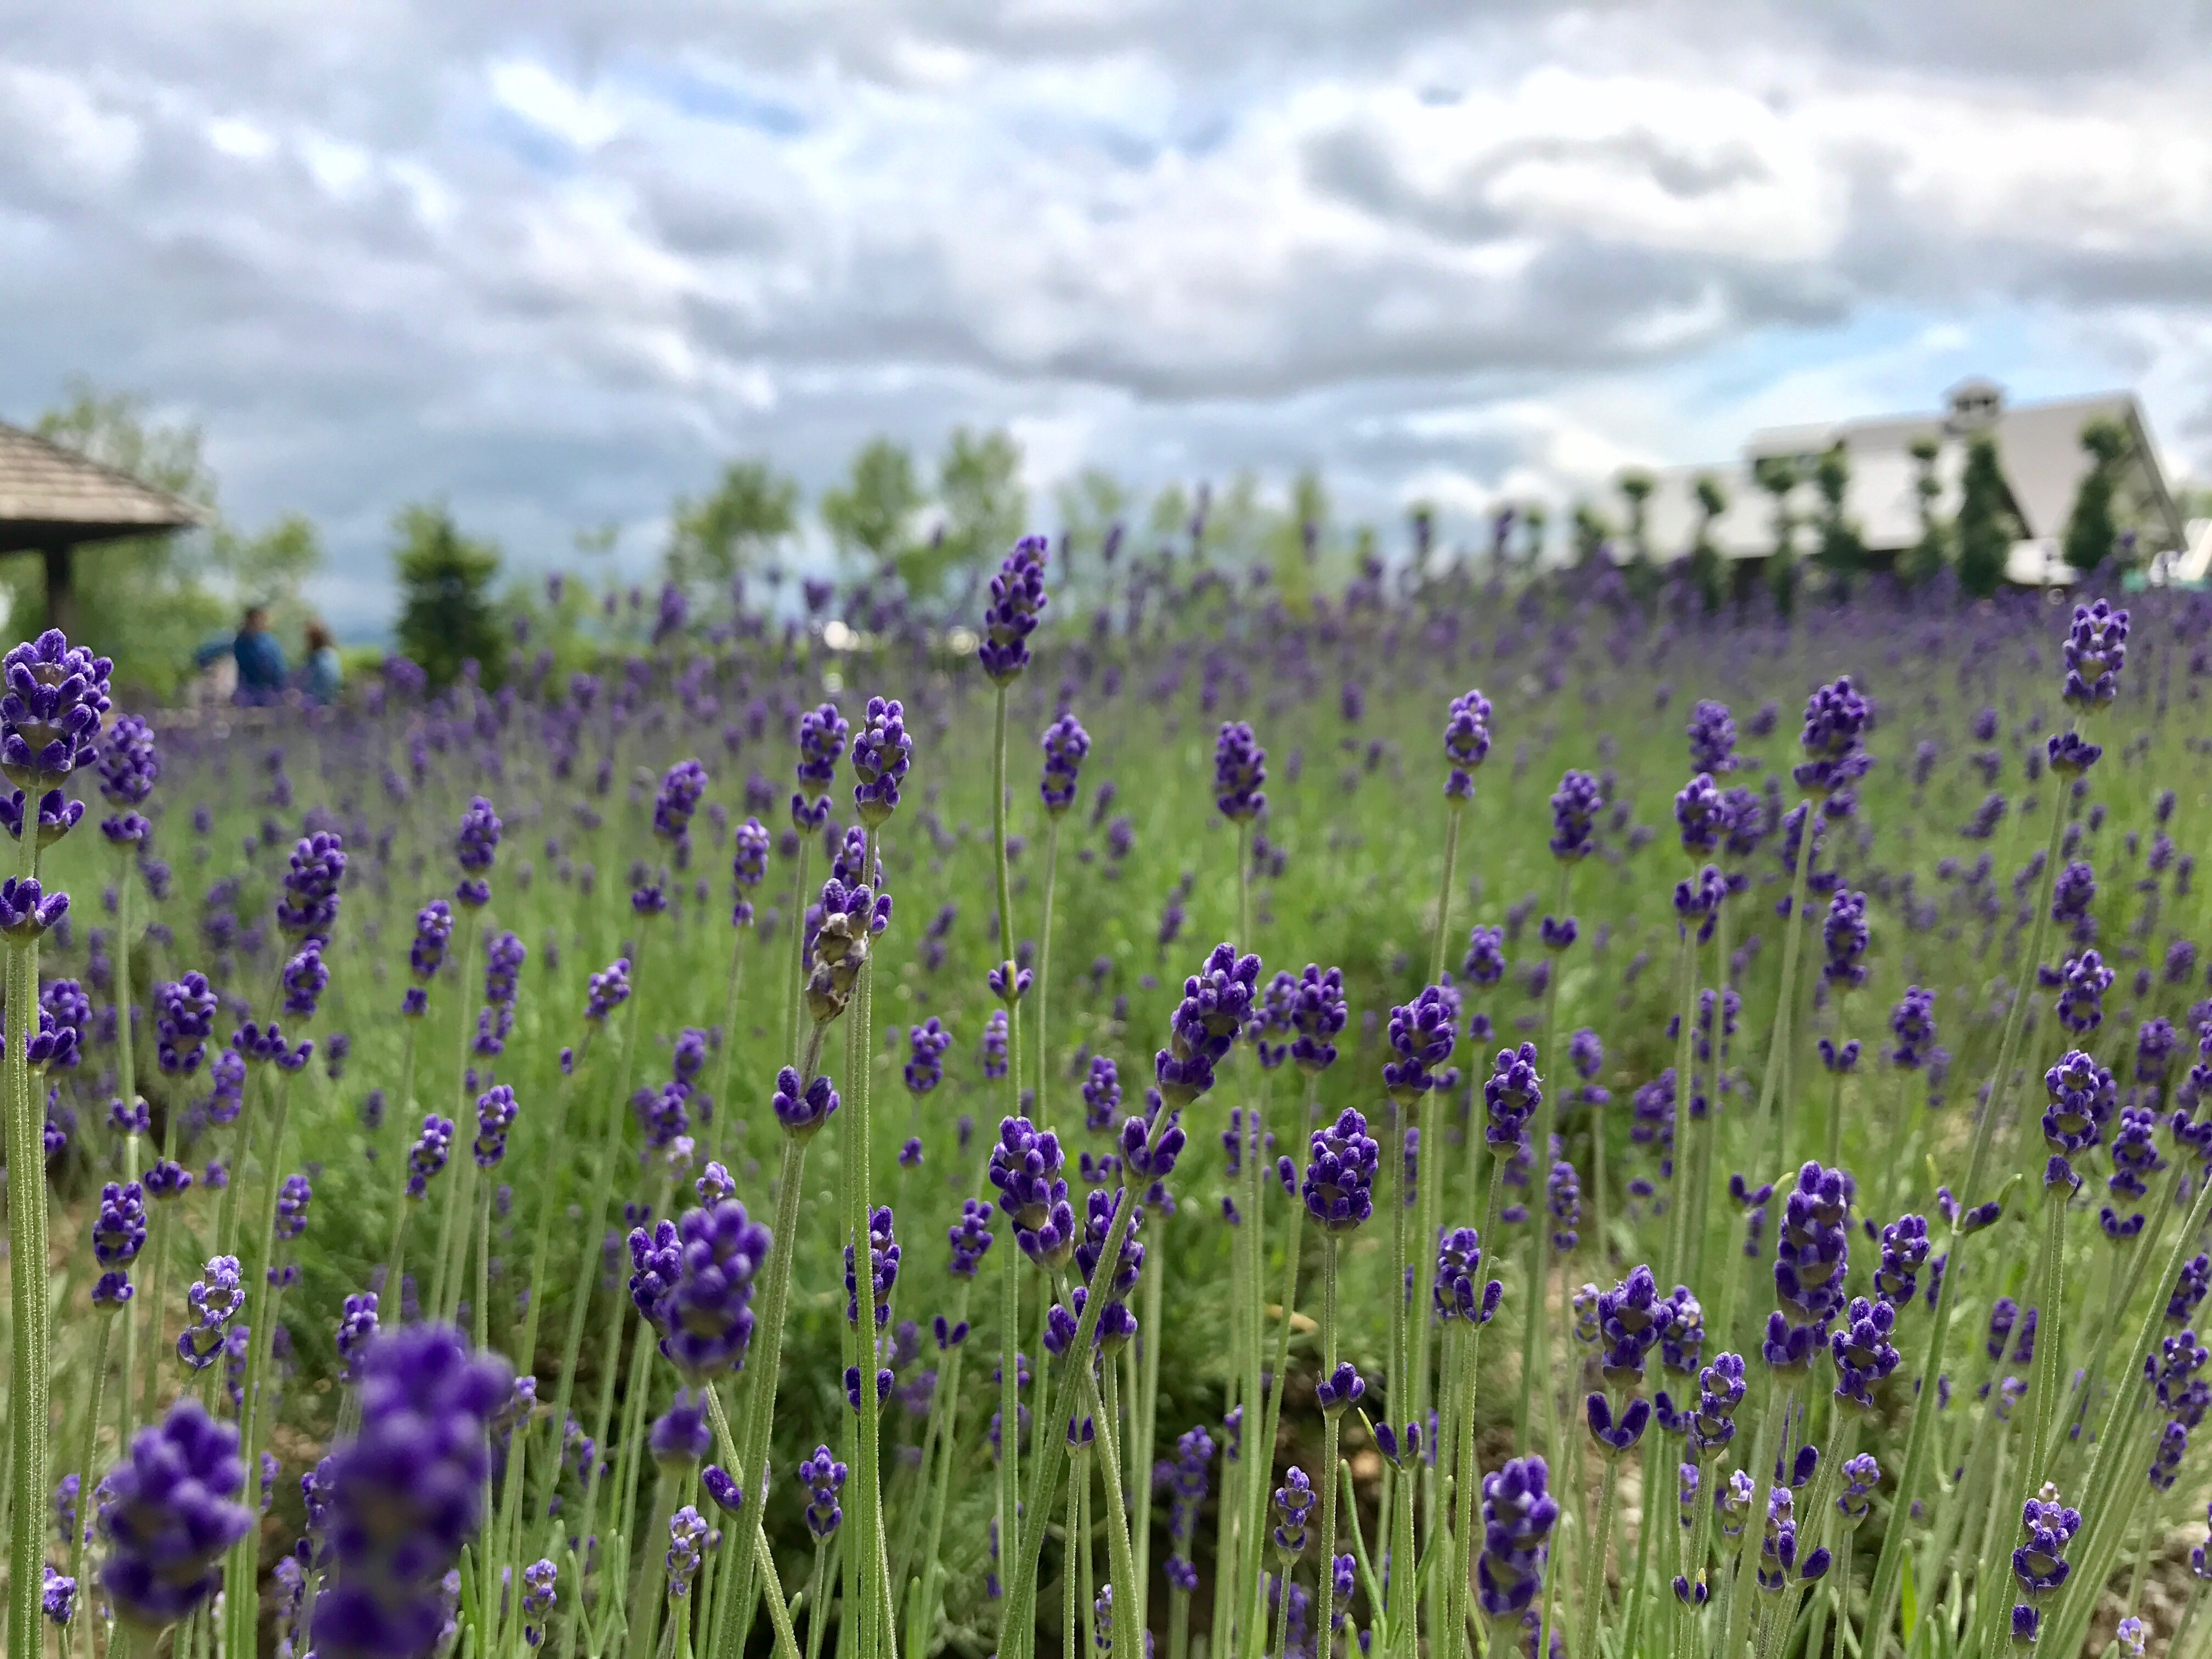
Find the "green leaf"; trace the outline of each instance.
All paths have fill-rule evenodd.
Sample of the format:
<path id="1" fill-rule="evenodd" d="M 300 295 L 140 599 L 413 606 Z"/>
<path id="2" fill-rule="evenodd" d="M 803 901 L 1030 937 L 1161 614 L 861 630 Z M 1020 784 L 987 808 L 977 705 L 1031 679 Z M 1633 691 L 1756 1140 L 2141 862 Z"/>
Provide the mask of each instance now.
<path id="1" fill-rule="evenodd" d="M 1917 1621 L 1917 1599 L 1911 1558 L 1909 1551 L 1904 1556 L 1902 1563 L 1900 1617 L 1905 1644 L 1909 1650 L 1912 1632 Z"/>

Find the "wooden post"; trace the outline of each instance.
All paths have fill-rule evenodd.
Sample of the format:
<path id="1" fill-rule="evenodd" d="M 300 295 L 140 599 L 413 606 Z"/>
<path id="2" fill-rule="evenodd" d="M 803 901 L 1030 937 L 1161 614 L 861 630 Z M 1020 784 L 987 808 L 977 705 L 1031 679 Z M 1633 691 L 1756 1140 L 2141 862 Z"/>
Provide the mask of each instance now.
<path id="1" fill-rule="evenodd" d="M 47 545 L 43 550 L 45 572 L 46 626 L 61 629 L 73 639 L 77 635 L 76 597 L 74 592 L 71 544 L 63 543 Z"/>

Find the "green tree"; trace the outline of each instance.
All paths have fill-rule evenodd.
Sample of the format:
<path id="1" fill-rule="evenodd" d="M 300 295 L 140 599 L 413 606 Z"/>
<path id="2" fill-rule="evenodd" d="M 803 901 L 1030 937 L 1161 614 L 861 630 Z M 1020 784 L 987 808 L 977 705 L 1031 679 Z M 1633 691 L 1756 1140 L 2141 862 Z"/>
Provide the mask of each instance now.
<path id="1" fill-rule="evenodd" d="M 2080 434 L 2081 447 L 2091 458 L 2091 466 L 2080 483 L 2063 538 L 2063 556 L 2071 567 L 2085 574 L 2093 572 L 2112 551 L 2120 532 L 2114 508 L 2121 473 L 2131 447 L 2126 431 L 2116 420 L 2099 416 L 2086 422 Z"/>
<path id="2" fill-rule="evenodd" d="M 1548 515 L 1546 508 L 1540 504 L 1532 504 L 1525 510 L 1522 521 L 1524 532 L 1524 556 L 1527 568 L 1533 571 L 1540 563 L 1545 546 Z"/>
<path id="3" fill-rule="evenodd" d="M 1107 592 L 1111 573 L 1103 558 L 1109 541 L 1115 542 L 1115 556 L 1117 562 L 1129 555 L 1127 518 L 1134 499 L 1127 488 L 1112 472 L 1094 465 L 1058 485 L 1054 493 L 1062 532 L 1065 556 L 1060 574 L 1063 592 L 1097 599 Z"/>
<path id="4" fill-rule="evenodd" d="M 1575 505 L 1572 516 L 1571 545 L 1573 566 L 1578 568 L 1601 556 L 1611 533 L 1610 525 L 1592 504 L 1583 501 Z"/>
<path id="5" fill-rule="evenodd" d="M 1699 593 L 1708 614 L 1719 609 L 1723 590 L 1722 557 L 1712 537 L 1712 526 L 1728 506 L 1727 495 L 1720 480 L 1710 474 L 1700 474 L 1694 481 L 1692 489 L 1699 511 L 1687 560 L 1688 577 Z"/>
<path id="6" fill-rule="evenodd" d="M 726 591 L 736 579 L 754 570 L 796 529 L 799 489 L 795 480 L 780 472 L 765 459 L 746 458 L 726 463 L 714 489 L 701 499 L 679 496 L 673 505 L 671 542 L 664 561 L 668 579 L 687 587 L 707 586 Z"/>
<path id="7" fill-rule="evenodd" d="M 193 650 L 228 618 L 230 607 L 206 586 L 211 537 L 191 533 L 120 540 L 82 548 L 73 562 L 76 603 L 86 642 L 114 659 L 116 682 L 130 694 L 173 695 L 194 673 Z M 214 512 L 217 493 L 216 477 L 205 463 L 198 425 L 152 422 L 138 398 L 102 392 L 82 380 L 71 384 L 66 402 L 40 416 L 34 429 L 49 441 Z M 42 615 L 46 606 L 44 561 L 36 555 L 5 560 L 4 584 L 13 615 L 27 619 Z"/>
<path id="8" fill-rule="evenodd" d="M 1977 433 L 1970 441 L 1963 477 L 1961 499 L 1954 529 L 1960 586 L 1966 593 L 1979 598 L 1994 593 L 2003 580 L 2009 548 L 2016 537 L 2017 520 L 2001 471 L 1995 440 L 1986 433 Z"/>
<path id="9" fill-rule="evenodd" d="M 401 611 L 395 632 L 399 650 L 425 671 L 434 686 L 442 687 L 459 677 L 465 660 L 475 659 L 485 684 L 496 684 L 503 666 L 503 655 L 491 595 L 501 562 L 496 545 L 463 536 L 445 505 L 416 503 L 403 507 L 395 517 L 395 564 L 401 588 Z"/>
<path id="10" fill-rule="evenodd" d="M 1824 451 L 1813 469 L 1813 479 L 1822 502 L 1816 526 L 1818 539 L 1814 557 L 1826 572 L 1831 584 L 1838 595 L 1847 595 L 1853 577 L 1864 568 L 1868 556 L 1857 526 L 1847 514 L 1847 499 L 1851 471 L 1848 449 L 1839 440 Z"/>
<path id="11" fill-rule="evenodd" d="M 1802 478 L 1801 466 L 1796 458 L 1785 456 L 1761 456 L 1753 464 L 1754 482 L 1771 497 L 1775 541 L 1766 574 L 1779 612 L 1785 619 L 1793 614 L 1798 580 L 1796 540 L 1796 520 L 1788 499 Z"/>
<path id="12" fill-rule="evenodd" d="M 1626 536 L 1630 551 L 1625 572 L 1631 591 L 1640 602 L 1648 603 L 1656 596 L 1660 580 L 1650 550 L 1648 531 L 1648 501 L 1656 484 L 1650 472 L 1632 468 L 1620 475 L 1616 483 L 1626 505 Z"/>
<path id="13" fill-rule="evenodd" d="M 1648 501 L 1656 485 L 1652 474 L 1639 469 L 1630 469 L 1620 475 L 1616 483 L 1627 506 L 1626 534 L 1632 560 L 1648 562 L 1650 556 L 1648 538 Z"/>
<path id="14" fill-rule="evenodd" d="M 1933 580 L 1948 560 L 1948 529 L 1935 510 L 1942 489 L 1935 467 L 1940 453 L 1940 443 L 1934 436 L 1924 434 L 1914 440 L 1910 450 L 1916 465 L 1915 489 L 1920 522 L 1920 537 L 1905 554 L 1899 573 L 1908 586 L 1918 586 Z"/>
<path id="15" fill-rule="evenodd" d="M 818 507 L 822 519 L 841 553 L 872 560 L 874 576 L 896 575 L 916 547 L 913 520 L 926 499 L 910 452 L 885 436 L 868 441 L 854 457 L 846 483 L 824 491 Z"/>
<path id="16" fill-rule="evenodd" d="M 954 430 L 938 466 L 938 500 L 945 516 L 943 535 L 902 562 L 901 573 L 911 594 L 926 600 L 941 597 L 954 574 L 964 577 L 963 592 L 975 587 L 1026 529 L 1030 503 L 1020 478 L 1023 454 L 1019 445 L 1003 428 L 975 433 L 963 426 Z"/>

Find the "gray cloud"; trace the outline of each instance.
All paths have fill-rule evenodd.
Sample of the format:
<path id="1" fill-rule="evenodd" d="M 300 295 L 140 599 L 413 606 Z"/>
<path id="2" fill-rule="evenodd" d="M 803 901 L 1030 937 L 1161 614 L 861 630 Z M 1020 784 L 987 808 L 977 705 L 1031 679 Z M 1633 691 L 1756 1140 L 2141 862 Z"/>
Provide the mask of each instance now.
<path id="1" fill-rule="evenodd" d="M 1820 395 L 1931 398 L 1949 362 L 1801 374 L 1842 342 L 1893 340 L 1954 319 L 2001 377 L 2057 338 L 2083 374 L 2141 374 L 2184 459 L 2212 455 L 2200 392 L 2212 337 L 2212 142 L 2194 116 L 2212 82 L 2206 7 L 1966 0 L 1821 9 L 1685 1 L 1665 8 L 1306 4 L 889 0 L 852 4 L 371 0 L 333 25 L 232 0 L 132 0 L 100 8 L 13 8 L 0 56 L 0 410 L 27 416 L 80 371 L 201 419 L 237 513 L 313 512 L 353 566 L 372 565 L 398 502 L 441 494 L 529 564 L 565 558 L 576 526 L 614 520 L 641 568 L 668 501 L 737 449 L 764 449 L 818 489 L 857 441 L 884 430 L 933 449 L 954 422 L 1024 422 L 1038 483 L 1093 460 L 1140 479 L 1325 464 L 1349 510 L 1380 518 L 1439 486 L 1469 509 L 1492 489 L 1585 487 L 1626 459 L 1681 459 Z M 382 589 L 351 574 L 328 601 L 364 621 Z"/>

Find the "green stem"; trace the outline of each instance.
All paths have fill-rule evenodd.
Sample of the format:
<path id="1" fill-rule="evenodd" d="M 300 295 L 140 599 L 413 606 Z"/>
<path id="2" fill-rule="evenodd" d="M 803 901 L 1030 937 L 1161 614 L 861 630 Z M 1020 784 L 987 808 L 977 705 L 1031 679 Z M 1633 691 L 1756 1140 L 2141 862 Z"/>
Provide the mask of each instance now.
<path id="1" fill-rule="evenodd" d="M 27 1067 L 27 1045 L 37 1027 L 38 945 L 33 939 L 7 948 L 6 1053 L 0 1060 L 8 1114 L 7 1161 L 12 1362 L 9 1400 L 14 1475 L 8 1630 L 9 1652 L 27 1655 L 41 1652 L 44 1530 L 50 1474 L 51 1291 L 42 1102 L 33 1091 Z M 24 831 L 18 842 L 18 875 L 33 878 L 39 859 L 34 791 L 27 788 Z"/>
<path id="2" fill-rule="evenodd" d="M 1049 979 L 1054 927 L 1058 845 L 1061 819 L 1057 812 L 1048 816 L 1041 932 L 1034 986 L 1036 1031 L 1036 1060 L 1035 1096 L 1035 1117 L 1041 1129 L 1054 1127 L 1049 1106 L 1050 1060 L 1048 1032 Z"/>
<path id="3" fill-rule="evenodd" d="M 622 1158 L 623 1129 L 638 1040 L 639 999 L 635 983 L 624 1025 L 619 1083 L 606 1097 L 592 1188 L 581 1232 L 575 1290 L 565 1334 L 550 1427 L 557 1448 L 566 1433 L 586 1323 L 598 1280 L 596 1253 L 605 1231 L 617 1168 Z M 560 1462 L 557 1455 L 547 1460 L 545 1497 L 550 1498 Z M 763 1328 L 771 1356 L 781 1339 L 780 1322 Z M 386 1278 L 387 1292 L 396 1299 L 402 1290 L 395 1276 Z M 771 1253 L 771 1283 L 781 1253 Z M 618 1345 L 605 1366 L 611 1371 L 619 1354 Z M 623 1309 L 618 1300 L 616 1311 L 617 1334 Z M 605 1475 L 593 1474 L 593 1487 Z"/>
<path id="4" fill-rule="evenodd" d="M 1992 1075 L 1989 1101 L 1976 1126 L 1966 1179 L 1958 1193 L 1961 1206 L 1977 1203 L 1995 1129 L 2009 1087 L 2010 1074 L 2047 933 L 2051 895 L 2070 793 L 2067 781 L 2052 776 L 2053 810 L 2027 953 L 2021 959 L 2021 983 L 2010 997 L 1996 1065 Z"/>
<path id="5" fill-rule="evenodd" d="M 1595 1540 L 1585 1569 L 1580 1634 L 1574 1652 L 1595 1656 L 1598 1652 L 1597 1632 L 1607 1596 L 1607 1559 L 1616 1498 L 1617 1477 L 1617 1455 L 1609 1452 L 1604 1456 Z"/>
<path id="6" fill-rule="evenodd" d="M 1781 969 L 1756 1121 L 1768 1125 L 1771 1137 L 1765 1167 L 1778 1170 L 1785 1166 L 1789 1152 L 1790 1105 L 1788 1091 L 1781 1087 L 1793 1033 L 1798 963 L 1804 928 L 1806 896 L 1819 822 L 1819 805 L 1808 796 L 1801 801 L 1803 815 L 1798 854 L 1794 870 Z"/>
<path id="7" fill-rule="evenodd" d="M 1014 1552 L 1002 1633 L 1024 1632 L 1033 1613 L 1046 1503 L 1040 1502 L 1030 1512 Z M 1066 1456 L 1065 1435 L 1041 1432 L 1040 1468 L 1036 1490 L 1041 1500 L 1049 1501 Z M 1117 1204 L 1097 1259 L 1105 1262 L 1118 1261 L 1136 1206 L 1130 1200 Z M 1090 1352 L 1106 1297 L 1087 1297 L 1067 1352 L 1079 1355 Z M 1001 1443 L 1012 1439 L 1018 1418 L 1010 1414 L 1002 1424 Z M 1155 1139 L 1169 1121 L 1170 1113 L 1158 1113 L 1152 1130 Z M 1056 1405 L 1053 1413 L 1039 1420 L 1047 1423 L 1061 1409 Z M 1006 1375 L 1014 1375 L 1010 1362 Z"/>
<path id="8" fill-rule="evenodd" d="M 457 1179 L 450 1181 L 443 1206 L 433 1298 L 428 1304 L 434 1320 L 452 1322 L 461 1292 L 462 1276 L 470 1246 L 466 1224 L 472 1213 L 477 1169 L 472 1157 L 457 1156 Z M 480 928 L 478 915 L 474 908 L 464 907 L 459 922 L 462 935 L 456 1003 L 457 1035 L 452 1098 L 456 1139 L 465 1147 L 472 1136 L 465 1080 L 471 1030 L 467 1012 L 474 948 Z"/>
<path id="9" fill-rule="evenodd" d="M 1334 1610 L 1334 1568 L 1337 1516 L 1335 1470 L 1340 1459 L 1341 1410 L 1323 1413 L 1320 1577 L 1315 1627 L 1317 1653 L 1328 1653 Z M 1333 1378 L 1338 1361 L 1337 1304 L 1338 1289 L 1338 1239 L 1326 1231 L 1322 1235 L 1322 1310 L 1320 1324 L 1322 1377 Z"/>
<path id="10" fill-rule="evenodd" d="M 787 1134 L 777 1180 L 776 1210 L 760 1318 L 755 1328 L 762 1347 L 747 1366 L 753 1373 L 741 1462 L 748 1470 L 763 1468 L 775 1408 L 781 1348 L 787 1324 L 793 1261 L 796 1250 L 807 1142 Z M 718 1659 L 738 1659 L 750 1632 L 757 1583 L 755 1567 L 742 1561 L 732 1599 L 738 1616 L 726 1621 L 717 1642 Z M 755 1490 L 746 1490 L 749 1502 L 756 1497 Z"/>

